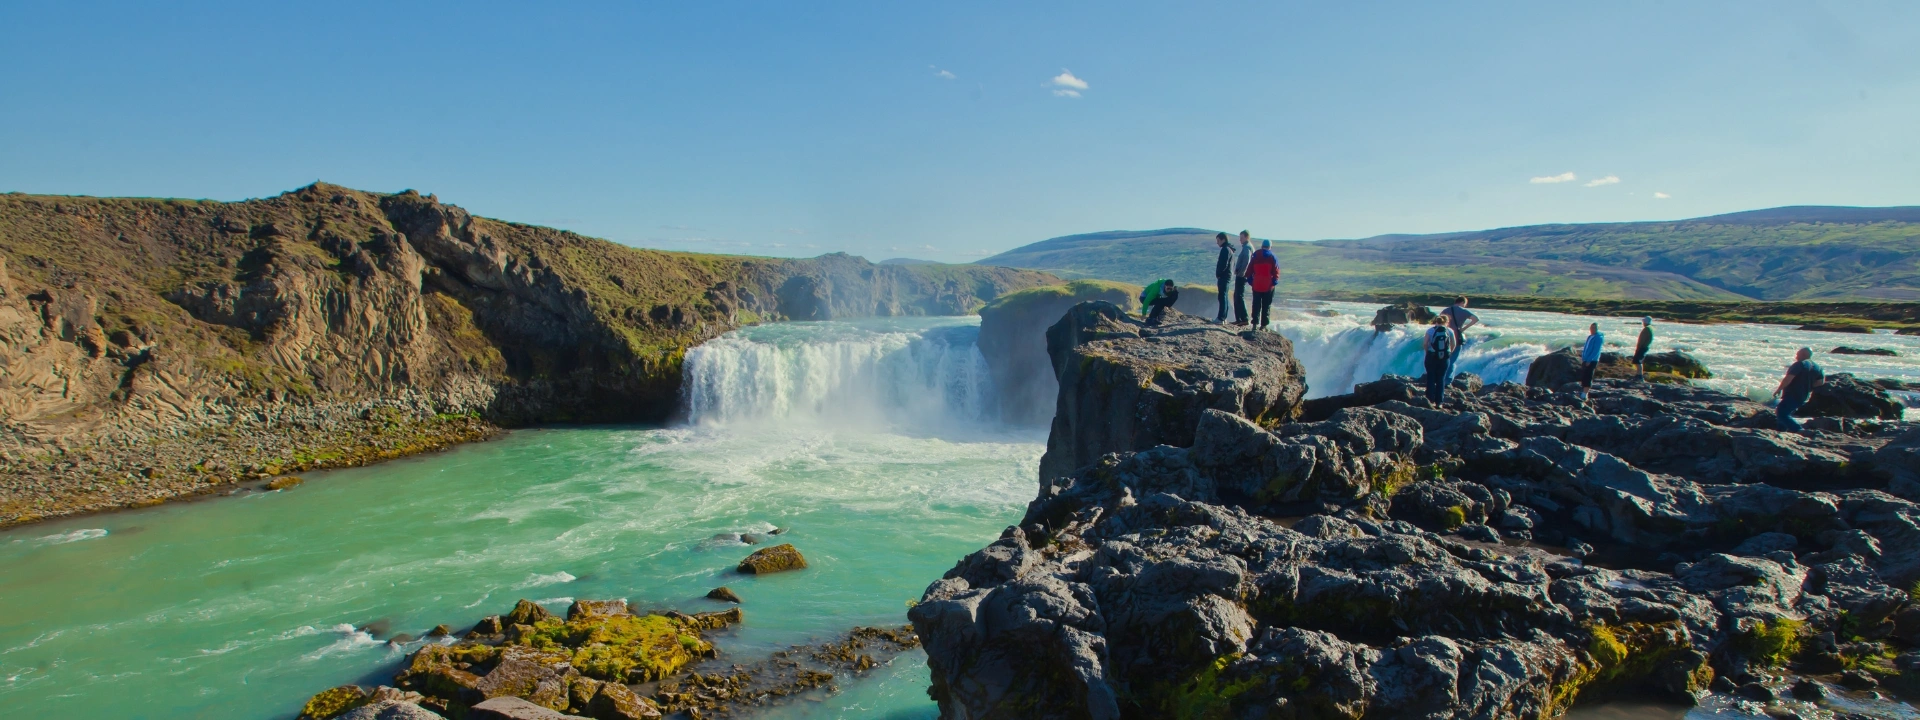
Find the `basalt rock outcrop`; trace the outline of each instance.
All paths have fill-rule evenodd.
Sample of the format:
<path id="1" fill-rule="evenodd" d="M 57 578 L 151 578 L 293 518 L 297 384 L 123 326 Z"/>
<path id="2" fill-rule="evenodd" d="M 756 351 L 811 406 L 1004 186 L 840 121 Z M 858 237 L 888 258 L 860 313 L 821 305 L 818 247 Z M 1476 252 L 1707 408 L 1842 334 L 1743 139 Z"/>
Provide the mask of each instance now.
<path id="1" fill-rule="evenodd" d="M 1531 363 L 1525 381 L 1527 386 L 1555 389 L 1578 381 L 1582 365 L 1578 352 L 1571 348 L 1561 348 L 1537 358 Z M 1712 378 L 1712 374 L 1705 363 L 1678 350 L 1660 353 L 1651 353 L 1645 357 L 1644 369 L 1650 381 L 1666 384 L 1682 384 L 1688 380 Z M 1632 362 L 1630 356 L 1615 352 L 1603 352 L 1595 370 L 1595 378 L 1638 378 L 1640 370 Z"/>
<path id="2" fill-rule="evenodd" d="M 1423 325 L 1429 323 L 1437 315 L 1428 307 L 1413 300 L 1385 306 L 1377 310 L 1370 324 L 1379 332 L 1386 332 L 1396 325 Z"/>
<path id="3" fill-rule="evenodd" d="M 1077 304 L 1047 331 L 1047 349 L 1059 388 L 1047 450 L 1040 464 L 1042 478 L 1063 475 L 1110 452 L 1143 450 L 1162 444 L 1190 445 L 1195 427 L 1207 409 L 1226 410 L 1261 423 L 1285 423 L 1296 417 L 1305 390 L 1304 371 L 1293 357 L 1291 341 L 1275 333 L 1241 333 L 1170 310 L 1164 322 L 1152 327 L 1109 302 L 1096 301 Z"/>
<path id="4" fill-rule="evenodd" d="M 1627 694 L 1696 701 L 1715 688 L 1751 687 L 1745 697 L 1789 698 L 1787 673 L 1839 682 L 1842 670 L 1863 669 L 1893 687 L 1915 680 L 1920 614 L 1910 591 L 1920 579 L 1919 430 L 1898 422 L 1844 425 L 1845 432 L 1776 433 L 1768 408 L 1697 387 L 1599 381 L 1588 403 L 1569 393 L 1514 384 L 1490 385 L 1431 407 L 1410 378 L 1387 377 L 1289 423 L 1216 402 L 1200 381 L 1162 389 L 1203 408 L 1189 427 L 1139 425 L 1124 445 L 1094 431 L 1110 450 L 1070 468 L 1063 454 L 1042 471 L 1040 491 L 1019 524 L 936 580 L 909 614 L 927 647 L 935 696 L 945 718 L 1534 718 L 1559 716 L 1573 705 Z M 1053 328 L 1063 412 L 1080 383 L 1063 381 L 1081 358 L 1111 367 L 1151 366 L 1162 349 L 1094 305 L 1081 305 Z M 1079 425 L 1056 423 L 1048 451 L 1074 446 Z M 1280 381 L 1293 376 L 1277 345 L 1262 351 Z M 1226 334 L 1252 350 L 1263 340 Z"/>
<path id="5" fill-rule="evenodd" d="M 1009 291 L 1058 281 L 1041 273 L 985 267 L 877 266 L 843 254 L 796 260 L 649 252 L 556 230 L 485 219 L 418 193 L 377 194 L 317 183 L 273 198 L 233 202 L 0 195 L 0 526 L 73 512 L 159 501 L 265 475 L 363 463 L 487 437 L 498 427 L 535 423 L 663 420 L 675 407 L 685 349 L 733 328 L 763 320 L 966 313 Z"/>
<path id="6" fill-rule="evenodd" d="M 1890 395 L 1886 389 L 1874 383 L 1862 381 L 1847 373 L 1829 374 L 1823 384 L 1816 388 L 1801 412 L 1811 416 L 1897 420 L 1902 417 L 1905 406 Z"/>

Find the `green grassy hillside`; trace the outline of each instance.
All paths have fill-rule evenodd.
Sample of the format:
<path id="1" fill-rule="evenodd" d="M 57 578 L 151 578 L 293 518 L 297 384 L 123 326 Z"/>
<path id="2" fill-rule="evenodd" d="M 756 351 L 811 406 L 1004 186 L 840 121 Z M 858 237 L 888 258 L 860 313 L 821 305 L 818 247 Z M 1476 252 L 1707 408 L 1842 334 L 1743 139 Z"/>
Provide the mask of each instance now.
<path id="1" fill-rule="evenodd" d="M 1275 243 L 1290 294 L 1325 292 L 1401 292 L 1698 301 L 1795 300 L 1920 301 L 1920 208 L 1789 207 L 1670 222 L 1546 225 L 1425 236 L 1391 235 L 1365 239 Z M 1211 283 L 1214 253 L 1213 231 L 1188 228 L 1138 232 L 1104 232 L 1050 239 L 985 259 L 980 263 L 1047 270 L 1063 276 L 1130 281 L 1171 276 L 1183 282 Z"/>

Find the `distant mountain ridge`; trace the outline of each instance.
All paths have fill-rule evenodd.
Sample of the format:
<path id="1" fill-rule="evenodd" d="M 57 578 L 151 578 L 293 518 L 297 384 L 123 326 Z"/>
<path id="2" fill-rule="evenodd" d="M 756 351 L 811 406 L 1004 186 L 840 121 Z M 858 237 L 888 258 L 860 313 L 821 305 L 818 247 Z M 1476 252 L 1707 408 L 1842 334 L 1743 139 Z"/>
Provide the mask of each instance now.
<path id="1" fill-rule="evenodd" d="M 1671 221 L 1539 225 L 1422 235 L 1392 234 L 1359 239 L 1276 243 L 1290 291 L 1441 292 L 1658 300 L 1871 300 L 1920 301 L 1920 207 L 1791 206 Z M 1170 228 L 1146 231 L 1111 231 L 1052 238 L 984 259 L 980 263 L 1051 271 L 1061 275 L 1139 282 L 1162 276 L 1204 285 L 1212 282 L 1214 230 Z"/>

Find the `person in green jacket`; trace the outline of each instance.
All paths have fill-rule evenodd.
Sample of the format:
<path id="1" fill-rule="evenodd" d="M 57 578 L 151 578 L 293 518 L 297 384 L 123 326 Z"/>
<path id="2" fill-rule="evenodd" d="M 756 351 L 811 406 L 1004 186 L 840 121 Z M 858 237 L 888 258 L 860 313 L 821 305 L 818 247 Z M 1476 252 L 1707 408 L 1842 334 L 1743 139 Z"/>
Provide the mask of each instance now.
<path id="1" fill-rule="evenodd" d="M 1149 324 L 1158 324 L 1164 316 L 1166 308 L 1172 307 L 1178 299 L 1178 288 L 1173 279 L 1162 279 L 1150 283 L 1140 292 L 1141 312 Z"/>
<path id="2" fill-rule="evenodd" d="M 1652 318 L 1648 316 L 1642 318 L 1643 327 L 1639 334 L 1633 357 L 1633 361 L 1638 370 L 1640 380 L 1645 381 L 1645 370 L 1644 366 L 1645 358 L 1651 348 L 1654 338 L 1654 334 L 1651 328 Z"/>

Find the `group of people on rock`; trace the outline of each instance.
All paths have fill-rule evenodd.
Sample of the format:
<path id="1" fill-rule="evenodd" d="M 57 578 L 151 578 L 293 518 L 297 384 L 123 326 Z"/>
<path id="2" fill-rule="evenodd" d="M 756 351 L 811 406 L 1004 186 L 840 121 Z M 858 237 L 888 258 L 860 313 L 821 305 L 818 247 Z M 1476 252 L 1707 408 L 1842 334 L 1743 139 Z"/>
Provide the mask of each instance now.
<path id="1" fill-rule="evenodd" d="M 1218 311 L 1214 323 L 1227 324 L 1230 288 L 1233 314 L 1232 325 L 1265 329 L 1269 327 L 1271 307 L 1280 275 L 1277 257 L 1271 250 L 1271 240 L 1261 240 L 1258 250 L 1254 249 L 1249 231 L 1243 230 L 1239 235 L 1240 246 L 1237 254 L 1231 244 L 1230 236 L 1223 232 L 1217 233 L 1215 240 L 1219 250 L 1216 265 Z M 1175 305 L 1179 292 L 1177 284 L 1171 278 L 1151 282 L 1140 292 L 1141 312 L 1150 324 L 1160 322 L 1165 310 Z M 1251 313 L 1247 301 L 1247 294 L 1250 289 L 1252 293 Z"/>
<path id="2" fill-rule="evenodd" d="M 1455 302 L 1435 315 L 1423 338 L 1426 396 L 1432 404 L 1437 406 L 1443 402 L 1445 390 L 1451 383 L 1459 357 L 1465 345 L 1464 332 L 1469 328 L 1480 323 L 1479 317 L 1468 309 L 1469 298 L 1463 295 L 1456 298 Z"/>
<path id="3" fill-rule="evenodd" d="M 1280 274 L 1277 256 L 1271 251 L 1271 240 L 1261 240 L 1259 250 L 1254 250 L 1249 230 L 1242 230 L 1238 236 L 1240 246 L 1237 254 L 1231 246 L 1229 236 L 1223 232 L 1217 233 L 1215 238 L 1219 251 L 1216 262 L 1216 280 L 1218 300 L 1216 323 L 1226 323 L 1228 315 L 1228 289 L 1232 288 L 1233 325 L 1266 329 L 1270 322 L 1270 311 Z M 1253 295 L 1251 316 L 1246 302 L 1246 292 L 1250 288 Z"/>
<path id="4" fill-rule="evenodd" d="M 1277 257 L 1271 250 L 1271 240 L 1262 240 L 1256 251 L 1249 230 L 1238 234 L 1239 247 L 1236 253 L 1229 235 L 1220 231 L 1215 237 L 1218 253 L 1215 267 L 1218 309 L 1214 323 L 1227 324 L 1231 288 L 1233 325 L 1268 329 L 1271 307 L 1280 275 Z M 1423 337 L 1426 396 L 1433 405 L 1441 405 L 1455 374 L 1455 369 L 1466 344 L 1464 332 L 1482 321 L 1468 307 L 1470 299 L 1463 295 L 1437 314 Z M 1791 416 L 1810 399 L 1813 389 L 1824 383 L 1824 371 L 1811 360 L 1811 349 L 1802 347 L 1772 395 L 1780 400 L 1776 408 L 1776 423 L 1779 430 L 1799 432 L 1804 427 Z M 1578 375 L 1583 403 L 1589 400 L 1594 377 L 1604 353 L 1606 338 L 1597 322 L 1591 324 L 1579 354 L 1581 364 Z M 1180 290 L 1172 278 L 1151 282 L 1140 292 L 1141 312 L 1154 324 L 1175 304 Z M 1645 361 L 1654 341 L 1653 318 L 1643 316 L 1632 359 L 1640 380 L 1645 381 Z M 1253 296 L 1250 314 L 1246 296 L 1250 288 Z"/>

